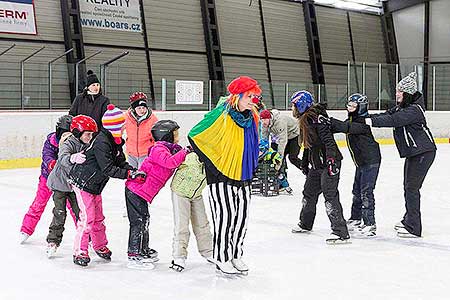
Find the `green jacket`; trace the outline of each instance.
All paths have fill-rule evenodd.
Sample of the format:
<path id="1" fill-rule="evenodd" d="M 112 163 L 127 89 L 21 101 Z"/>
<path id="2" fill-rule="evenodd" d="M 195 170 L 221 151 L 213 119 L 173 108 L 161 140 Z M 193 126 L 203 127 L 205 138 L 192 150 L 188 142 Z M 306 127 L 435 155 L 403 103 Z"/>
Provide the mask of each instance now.
<path id="1" fill-rule="evenodd" d="M 172 180 L 171 185 L 171 189 L 179 196 L 191 199 L 196 198 L 202 195 L 202 191 L 206 186 L 206 175 L 203 163 L 199 161 L 198 155 L 192 152 L 187 155 L 185 160 L 179 167 L 175 173 Z"/>

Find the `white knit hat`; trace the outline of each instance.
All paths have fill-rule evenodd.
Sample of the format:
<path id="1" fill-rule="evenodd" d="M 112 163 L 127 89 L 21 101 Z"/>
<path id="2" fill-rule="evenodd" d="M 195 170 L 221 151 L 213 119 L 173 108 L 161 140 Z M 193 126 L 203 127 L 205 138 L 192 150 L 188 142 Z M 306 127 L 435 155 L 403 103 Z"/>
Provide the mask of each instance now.
<path id="1" fill-rule="evenodd" d="M 412 95 L 416 93 L 418 91 L 416 77 L 417 79 L 417 74 L 414 72 L 412 72 L 405 77 L 398 83 L 396 88 L 397 88 L 398 91 L 405 92 Z"/>

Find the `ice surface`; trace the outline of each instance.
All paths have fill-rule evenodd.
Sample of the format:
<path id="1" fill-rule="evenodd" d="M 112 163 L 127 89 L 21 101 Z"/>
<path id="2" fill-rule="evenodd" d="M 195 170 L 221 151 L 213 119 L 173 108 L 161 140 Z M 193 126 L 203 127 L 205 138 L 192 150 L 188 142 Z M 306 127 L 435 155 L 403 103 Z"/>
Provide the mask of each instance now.
<path id="1" fill-rule="evenodd" d="M 213 266 L 205 262 L 196 252 L 196 244 L 192 235 L 186 271 L 178 274 L 168 268 L 171 260 L 172 213 L 169 189 L 164 188 L 151 206 L 151 246 L 159 251 L 161 259 L 154 270 L 148 271 L 126 269 L 126 253 L 128 234 L 128 220 L 122 216 L 124 208 L 124 183 L 118 180 L 111 180 L 103 195 L 109 246 L 113 253 L 113 262 L 105 263 L 91 251 L 92 263 L 84 269 L 72 263 L 72 247 L 74 236 L 74 226 L 70 216 L 66 222 L 66 230 L 62 244 L 53 260 L 46 257 L 46 237 L 53 207 L 51 200 L 35 232 L 24 245 L 19 245 L 19 230 L 23 216 L 34 198 L 40 169 L 0 170 L 0 224 L 2 231 L 0 278 L 0 299 L 102 299 L 226 299 L 230 300 L 251 299 L 449 299 L 448 293 L 450 274 L 450 211 L 449 191 L 450 145 L 439 145 L 438 154 L 422 189 L 422 204 L 423 238 L 410 240 L 396 238 L 393 226 L 403 216 L 404 208 L 402 182 L 403 163 L 394 146 L 382 146 L 383 161 L 375 194 L 378 237 L 370 240 L 354 239 L 351 245 L 326 246 L 325 239 L 331 231 L 322 198 L 319 202 L 314 230 L 310 235 L 291 234 L 291 228 L 298 220 L 304 176 L 290 165 L 289 176 L 294 195 L 271 198 L 252 197 L 251 218 L 245 244 L 244 259 L 250 268 L 249 276 L 243 278 L 227 279 L 217 275 Z M 344 157 L 340 186 L 340 194 L 345 216 L 349 217 L 354 167 L 347 149 L 342 149 Z"/>

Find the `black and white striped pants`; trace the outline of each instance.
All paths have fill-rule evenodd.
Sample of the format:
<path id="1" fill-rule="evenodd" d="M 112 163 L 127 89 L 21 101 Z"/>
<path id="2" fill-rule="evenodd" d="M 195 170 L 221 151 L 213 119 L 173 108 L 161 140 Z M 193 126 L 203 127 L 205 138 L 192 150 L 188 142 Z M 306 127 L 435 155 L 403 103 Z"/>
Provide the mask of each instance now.
<path id="1" fill-rule="evenodd" d="M 249 185 L 239 186 L 234 186 L 224 182 L 208 184 L 210 205 L 212 215 L 214 232 L 213 237 L 213 258 L 220 262 L 227 262 L 231 260 L 240 258 L 243 254 L 243 244 L 247 229 L 251 194 Z"/>

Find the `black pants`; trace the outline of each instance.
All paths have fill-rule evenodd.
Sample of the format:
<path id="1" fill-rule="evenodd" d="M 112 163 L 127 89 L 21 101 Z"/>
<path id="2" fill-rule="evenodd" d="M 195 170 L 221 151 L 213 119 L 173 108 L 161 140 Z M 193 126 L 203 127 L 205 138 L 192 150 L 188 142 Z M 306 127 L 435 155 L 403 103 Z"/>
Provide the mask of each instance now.
<path id="1" fill-rule="evenodd" d="M 125 194 L 127 211 L 130 227 L 129 234 L 128 249 L 128 253 L 138 254 L 142 254 L 148 251 L 149 247 L 149 227 L 150 217 L 148 207 L 148 202 L 139 196 L 130 191 L 128 188 L 125 188 Z"/>
<path id="2" fill-rule="evenodd" d="M 53 191 L 53 197 L 54 205 L 53 214 L 53 218 L 49 228 L 49 233 L 47 237 L 47 243 L 55 243 L 58 247 L 62 240 L 67 213 L 66 210 L 67 201 L 68 201 L 77 221 L 79 220 L 79 208 L 77 202 L 76 196 L 74 192 L 69 192 Z"/>
<path id="3" fill-rule="evenodd" d="M 308 230 L 312 230 L 316 214 L 316 207 L 319 195 L 323 193 L 325 200 L 326 211 L 331 224 L 332 232 L 342 238 L 349 238 L 346 222 L 344 218 L 341 204 L 339 198 L 338 183 L 339 185 L 339 174 L 332 176 L 329 175 L 326 169 L 311 169 L 308 174 L 305 183 L 303 193 L 303 205 L 300 214 L 300 221 L 299 226 Z M 341 163 L 337 161 L 339 169 Z"/>
<path id="4" fill-rule="evenodd" d="M 421 236 L 422 228 L 420 206 L 420 190 L 430 167 L 435 159 L 436 151 L 431 151 L 410 158 L 406 158 L 404 166 L 404 192 L 406 212 L 403 218 L 402 222 L 407 231 L 417 236 Z"/>

